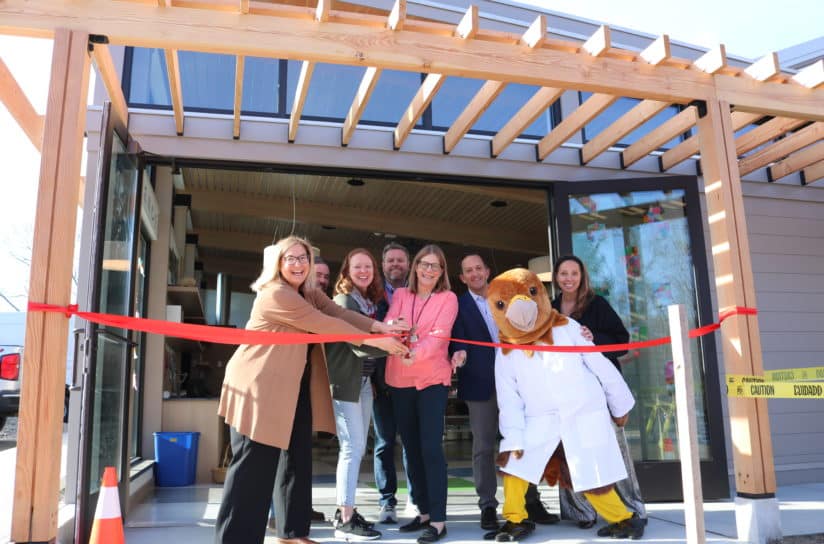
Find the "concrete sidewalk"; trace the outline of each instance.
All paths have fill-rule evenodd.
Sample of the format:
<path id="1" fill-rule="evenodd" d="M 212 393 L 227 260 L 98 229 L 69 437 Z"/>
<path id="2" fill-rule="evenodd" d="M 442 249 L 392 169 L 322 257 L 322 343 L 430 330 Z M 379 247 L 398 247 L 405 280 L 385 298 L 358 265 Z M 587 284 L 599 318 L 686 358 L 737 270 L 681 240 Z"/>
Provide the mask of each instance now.
<path id="1" fill-rule="evenodd" d="M 214 522 L 222 494 L 222 486 L 194 486 L 183 488 L 156 488 L 153 498 L 142 504 L 131 513 L 126 525 L 127 543 L 138 544 L 178 540 L 188 544 L 211 543 L 214 537 Z M 801 535 L 824 534 L 824 483 L 782 487 L 778 492 L 784 535 Z M 448 535 L 444 542 L 455 543 L 482 542 L 484 532 L 478 525 L 479 516 L 474 491 L 471 487 L 450 488 L 448 503 Z M 683 505 L 679 503 L 648 504 L 649 521 L 643 541 L 670 544 L 686 543 Z M 734 507 L 732 500 L 705 503 L 705 520 L 708 542 L 736 542 Z M 569 521 L 551 526 L 541 526 L 525 542 L 541 543 L 550 541 L 554 543 L 615 542 L 611 539 L 596 537 L 597 527 L 583 531 Z M 327 477 L 318 477 L 314 487 L 314 506 L 330 518 L 335 510 L 334 485 Z M 359 488 L 357 500 L 360 512 L 368 519 L 375 519 L 378 510 L 377 493 L 365 485 Z M 400 534 L 396 525 L 376 525 L 384 534 L 380 541 L 401 544 L 414 544 L 417 534 Z M 337 542 L 329 522 L 312 525 L 311 537 L 321 542 Z M 550 510 L 557 511 L 557 493 L 544 486 L 541 493 Z M 276 542 L 274 531 L 268 530 L 266 543 Z M 824 542 L 823 538 L 807 540 L 811 542 Z M 398 496 L 402 504 L 406 496 Z"/>

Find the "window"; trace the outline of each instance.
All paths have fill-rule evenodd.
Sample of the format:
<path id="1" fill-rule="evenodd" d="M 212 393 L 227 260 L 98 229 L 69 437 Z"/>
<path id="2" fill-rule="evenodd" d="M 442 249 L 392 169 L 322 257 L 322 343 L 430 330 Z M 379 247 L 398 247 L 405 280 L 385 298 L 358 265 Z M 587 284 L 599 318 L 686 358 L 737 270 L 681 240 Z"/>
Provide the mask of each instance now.
<path id="1" fill-rule="evenodd" d="M 274 59 L 251 57 L 245 57 L 243 83 L 242 111 L 262 115 L 273 115 L 278 113 L 279 79 L 279 70 L 280 60 Z"/>
<path id="2" fill-rule="evenodd" d="M 621 97 L 597 117 L 585 126 L 583 135 L 585 143 L 593 138 L 638 104 L 641 100 L 625 97 Z M 665 109 L 616 142 L 615 146 L 629 146 L 671 118 L 679 113 L 680 109 L 676 104 Z M 662 148 L 667 149 L 675 146 L 682 140 L 682 136 L 678 136 L 663 145 Z M 579 96 L 579 104 L 587 100 L 593 93 L 581 92 Z"/>
<path id="3" fill-rule="evenodd" d="M 214 54 L 184 51 L 179 51 L 179 61 L 181 85 L 184 109 L 191 110 L 215 110 L 233 112 L 234 96 L 234 85 L 236 57 L 230 55 Z"/>
<path id="4" fill-rule="evenodd" d="M 491 133 L 497 133 L 541 87 L 518 84 L 508 84 L 472 128 L 472 132 Z M 552 107 L 549 107 L 537 120 L 522 133 L 520 137 L 529 137 L 542 138 L 549 132 L 552 127 L 551 113 Z"/>
<path id="5" fill-rule="evenodd" d="M 301 117 L 313 117 L 327 119 L 345 119 L 364 73 L 366 68 L 352 66 L 318 63 L 314 69 Z M 291 111 L 303 62 L 298 61 L 288 61 L 287 76 L 286 115 Z"/>
<path id="6" fill-rule="evenodd" d="M 126 88 L 128 104 L 143 106 L 151 105 L 171 107 L 167 74 L 164 53 L 162 49 L 127 48 L 125 73 L 127 81 Z"/>

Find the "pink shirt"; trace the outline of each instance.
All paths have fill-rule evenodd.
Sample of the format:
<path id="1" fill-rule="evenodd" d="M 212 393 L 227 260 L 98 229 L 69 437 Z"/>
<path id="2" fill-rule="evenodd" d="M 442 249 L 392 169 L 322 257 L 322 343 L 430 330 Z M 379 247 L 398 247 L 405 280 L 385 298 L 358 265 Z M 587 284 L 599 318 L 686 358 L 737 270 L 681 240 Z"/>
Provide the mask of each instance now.
<path id="1" fill-rule="evenodd" d="M 418 342 L 413 346 L 414 354 L 412 365 L 404 364 L 400 356 L 388 356 L 386 368 L 386 384 L 399 388 L 414 387 L 419 390 L 438 383 L 450 387 L 452 370 L 448 354 L 449 337 L 458 312 L 458 303 L 456 295 L 450 290 L 432 294 L 426 302 L 418 298 L 406 288 L 400 288 L 395 291 L 390 308 L 386 316 L 386 321 L 403 316 L 408 323 L 415 325 Z M 438 339 L 429 333 L 443 337 Z"/>

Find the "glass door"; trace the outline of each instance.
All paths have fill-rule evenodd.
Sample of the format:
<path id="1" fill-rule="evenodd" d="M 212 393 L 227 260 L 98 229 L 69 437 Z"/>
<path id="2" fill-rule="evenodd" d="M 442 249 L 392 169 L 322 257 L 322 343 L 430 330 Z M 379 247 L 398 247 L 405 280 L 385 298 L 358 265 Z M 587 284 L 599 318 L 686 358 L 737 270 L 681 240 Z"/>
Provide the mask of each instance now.
<path id="1" fill-rule="evenodd" d="M 75 542 L 86 542 L 99 493 L 100 480 L 105 467 L 112 466 L 117 470 L 121 505 L 125 504 L 124 497 L 129 477 L 128 451 L 130 386 L 131 368 L 135 355 L 135 343 L 127 330 L 88 323 L 85 328 L 85 345 L 83 367 L 83 403 L 81 413 L 80 463 L 76 519 Z M 94 262 L 90 269 L 88 306 L 90 311 L 119 315 L 133 315 L 135 299 L 135 270 L 139 228 L 140 170 L 136 156 L 127 152 L 127 135 L 118 134 L 113 127 L 108 102 L 104 108 L 104 129 L 101 136 L 101 159 L 99 164 L 97 193 L 95 199 L 95 226 L 93 234 Z"/>
<path id="2" fill-rule="evenodd" d="M 587 265 L 594 291 L 607 299 L 621 318 L 634 341 L 669 336 L 667 305 L 685 304 L 690 329 L 716 321 L 711 312 L 707 267 L 695 178 L 662 179 L 558 184 L 555 191 L 560 254 L 575 254 Z M 631 414 L 626 432 L 645 500 L 682 500 L 674 394 L 671 347 L 667 345 L 631 351 L 621 358 L 623 373 L 636 398 L 636 406 Z M 708 498 L 729 497 L 717 367 L 713 337 L 692 340 L 693 367 L 695 374 L 698 435 L 705 494 Z"/>

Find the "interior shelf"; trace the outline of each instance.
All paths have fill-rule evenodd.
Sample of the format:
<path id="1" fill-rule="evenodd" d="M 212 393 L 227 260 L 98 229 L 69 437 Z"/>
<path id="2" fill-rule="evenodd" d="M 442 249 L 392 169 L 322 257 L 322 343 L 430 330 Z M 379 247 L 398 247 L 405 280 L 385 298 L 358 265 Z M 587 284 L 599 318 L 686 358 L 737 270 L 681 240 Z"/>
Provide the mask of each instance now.
<path id="1" fill-rule="evenodd" d="M 167 296 L 168 304 L 182 306 L 184 322 L 205 323 L 204 312 L 199 288 L 192 286 L 182 286 L 168 285 Z"/>

